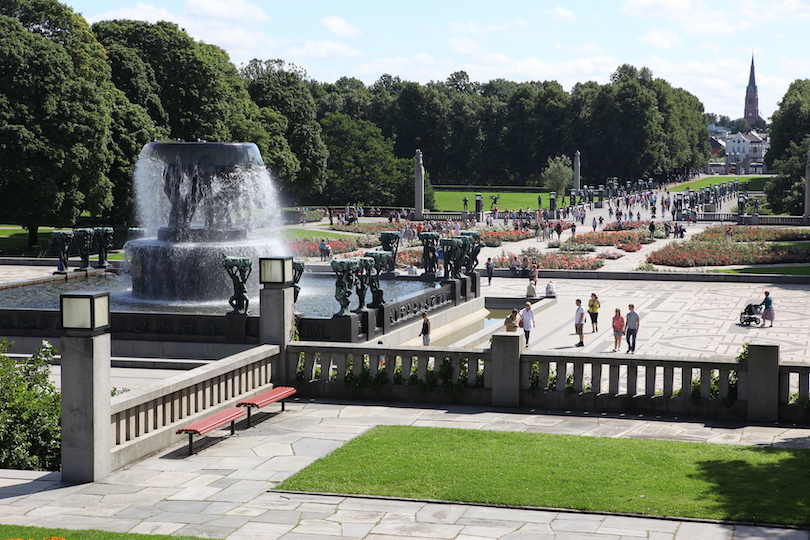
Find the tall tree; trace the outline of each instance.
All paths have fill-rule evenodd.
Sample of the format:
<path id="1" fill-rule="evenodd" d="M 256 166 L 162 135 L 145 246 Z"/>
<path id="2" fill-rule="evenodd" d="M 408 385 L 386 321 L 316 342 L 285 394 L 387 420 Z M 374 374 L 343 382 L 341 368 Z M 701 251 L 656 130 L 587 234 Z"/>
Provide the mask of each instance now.
<path id="1" fill-rule="evenodd" d="M 95 39 L 83 18 L 55 0 L 17 1 L 0 1 L 0 198 L 3 202 L 0 212 L 4 221 L 23 224 L 29 231 L 29 245 L 37 245 L 37 232 L 40 225 L 72 225 L 83 210 L 100 213 L 112 205 L 111 183 L 106 176 L 112 159 L 109 135 L 113 90 L 103 48 Z"/>
<path id="2" fill-rule="evenodd" d="M 323 138 L 329 152 L 327 175 L 328 195 L 314 196 L 308 200 L 319 203 L 331 203 L 338 201 L 376 205 L 411 205 L 409 201 L 398 200 L 398 185 L 412 181 L 411 160 L 395 158 L 393 151 L 393 142 L 383 137 L 380 129 L 372 123 L 364 120 L 354 120 L 344 113 L 327 113 L 322 121 L 323 131 Z"/>
<path id="3" fill-rule="evenodd" d="M 287 126 L 285 136 L 301 168 L 293 176 L 282 178 L 287 181 L 284 186 L 286 192 L 294 198 L 302 197 L 309 193 L 321 193 L 325 185 L 328 152 L 321 138 L 321 128 L 316 119 L 315 103 L 305 81 L 306 73 L 298 67 L 279 60 L 262 61 L 254 59 L 239 70 L 253 101 L 260 107 L 273 109 L 285 117 L 287 121 Z"/>

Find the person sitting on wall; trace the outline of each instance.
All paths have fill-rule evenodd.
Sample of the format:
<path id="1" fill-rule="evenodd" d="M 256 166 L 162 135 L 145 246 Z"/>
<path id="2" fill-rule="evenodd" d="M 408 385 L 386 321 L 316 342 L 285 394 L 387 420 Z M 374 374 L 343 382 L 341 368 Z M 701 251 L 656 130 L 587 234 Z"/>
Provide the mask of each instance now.
<path id="1" fill-rule="evenodd" d="M 555 286 L 551 280 L 550 280 L 546 286 L 545 291 L 545 296 L 548 298 L 555 298 L 556 296 L 556 290 Z"/>
<path id="2" fill-rule="evenodd" d="M 534 283 L 530 277 L 526 293 L 526 297 L 536 297 L 536 289 Z"/>

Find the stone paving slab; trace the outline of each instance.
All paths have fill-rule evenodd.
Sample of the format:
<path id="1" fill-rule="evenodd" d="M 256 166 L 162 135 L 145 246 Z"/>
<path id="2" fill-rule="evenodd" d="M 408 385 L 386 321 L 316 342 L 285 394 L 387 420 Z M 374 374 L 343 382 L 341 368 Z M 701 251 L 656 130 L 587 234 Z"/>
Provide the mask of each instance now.
<path id="1" fill-rule="evenodd" d="M 540 414 L 525 410 L 498 410 L 470 407 L 405 408 L 400 404 L 368 404 L 370 415 L 363 415 L 364 404 L 292 402 L 289 411 L 262 422 L 244 434 L 221 441 L 185 459 L 168 459 L 182 444 L 116 472 L 102 482 L 82 486 L 40 481 L 39 476 L 0 471 L 0 523 L 157 534 L 184 534 L 232 540 L 253 539 L 303 540 L 307 539 L 398 540 L 422 538 L 460 540 L 575 539 L 622 539 L 689 540 L 705 538 L 810 540 L 807 530 L 786 529 L 559 511 L 486 507 L 474 505 L 273 492 L 276 483 L 315 460 L 311 453 L 321 455 L 344 444 L 347 428 L 351 439 L 374 423 L 338 423 L 320 414 L 326 409 L 350 420 L 379 418 L 384 423 L 394 417 L 409 425 L 438 424 L 467 429 L 509 429 L 546 433 L 571 433 L 596 436 L 718 442 L 800 448 L 810 446 L 810 429 L 798 426 L 749 426 L 731 421 L 686 421 L 563 414 Z M 285 435 L 270 435 L 277 424 L 286 424 Z M 324 438 L 312 439 L 313 431 Z"/>

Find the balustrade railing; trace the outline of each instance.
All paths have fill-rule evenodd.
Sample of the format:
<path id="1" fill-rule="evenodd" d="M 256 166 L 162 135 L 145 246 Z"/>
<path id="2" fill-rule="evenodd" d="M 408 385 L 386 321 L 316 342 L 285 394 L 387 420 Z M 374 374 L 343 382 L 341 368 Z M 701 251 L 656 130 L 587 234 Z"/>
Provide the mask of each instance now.
<path id="1" fill-rule="evenodd" d="M 198 419 L 203 415 L 211 414 L 249 397 L 270 386 L 273 375 L 273 364 L 279 356 L 279 347 L 274 345 L 263 345 L 140 388 L 113 397 L 111 403 L 111 417 L 113 470 L 181 439 L 175 433 L 177 429 Z"/>

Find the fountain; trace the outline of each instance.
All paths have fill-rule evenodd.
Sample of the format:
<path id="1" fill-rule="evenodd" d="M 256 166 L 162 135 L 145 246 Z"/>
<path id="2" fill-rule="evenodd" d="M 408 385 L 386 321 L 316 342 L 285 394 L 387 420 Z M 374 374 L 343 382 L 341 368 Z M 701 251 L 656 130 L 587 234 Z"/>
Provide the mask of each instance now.
<path id="1" fill-rule="evenodd" d="M 148 229 L 151 237 L 133 240 L 126 245 L 132 278 L 132 295 L 139 299 L 169 301 L 202 301 L 227 299 L 233 290 L 232 281 L 222 268 L 223 256 L 255 259 L 280 252 L 280 247 L 268 240 L 248 239 L 246 231 L 270 224 L 278 213 L 275 192 L 256 145 L 251 143 L 172 143 L 149 143 L 142 150 L 135 168 L 134 184 L 139 220 L 142 226 Z M 249 290 L 258 288 L 257 276 L 252 276 L 246 285 Z"/>

